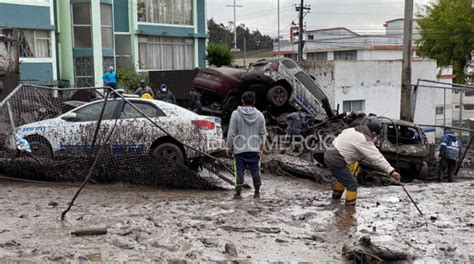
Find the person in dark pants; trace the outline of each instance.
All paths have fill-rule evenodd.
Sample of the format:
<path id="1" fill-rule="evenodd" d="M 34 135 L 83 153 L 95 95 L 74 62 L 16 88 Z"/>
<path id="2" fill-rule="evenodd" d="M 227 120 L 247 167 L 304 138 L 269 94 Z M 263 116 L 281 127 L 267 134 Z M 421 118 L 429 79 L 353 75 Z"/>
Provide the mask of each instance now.
<path id="1" fill-rule="evenodd" d="M 232 113 L 227 136 L 227 146 L 230 154 L 232 152 L 234 156 L 234 183 L 236 187 L 236 192 L 233 199 L 241 199 L 241 189 L 244 182 L 244 174 L 247 167 L 252 175 L 253 183 L 255 191 L 254 198 L 260 198 L 260 188 L 261 184 L 260 173 L 260 154 L 263 150 L 265 138 L 267 133 L 264 116 L 261 112 L 254 107 L 256 100 L 254 92 L 245 92 L 242 96 L 242 106 L 240 106 Z"/>
<path id="2" fill-rule="evenodd" d="M 155 94 L 155 99 L 174 104 L 176 104 L 176 99 L 172 92 L 169 90 L 166 84 L 161 84 L 159 91 Z"/>
<path id="3" fill-rule="evenodd" d="M 442 141 L 440 145 L 439 154 L 440 159 L 439 162 L 438 173 L 438 177 L 439 181 L 442 181 L 443 176 L 447 176 L 449 182 L 453 181 L 454 174 L 456 170 L 457 164 L 459 160 L 459 154 L 462 147 L 462 143 L 454 134 L 449 128 L 445 128 L 443 138 L 442 136 Z"/>
<path id="4" fill-rule="evenodd" d="M 361 125 L 343 130 L 334 140 L 332 144 L 327 150 L 324 155 L 325 164 L 330 170 L 336 179 L 336 183 L 333 189 L 333 193 L 332 198 L 336 200 L 341 198 L 345 189 L 347 189 L 346 196 L 346 205 L 356 205 L 358 183 L 349 169 L 355 162 L 359 162 L 363 159 L 393 177 L 396 181 L 400 181 L 400 174 L 391 166 L 373 143 L 377 138 L 381 130 L 381 126 L 376 120 L 372 120 L 366 125 Z M 357 171 L 356 167 L 353 171 Z"/>

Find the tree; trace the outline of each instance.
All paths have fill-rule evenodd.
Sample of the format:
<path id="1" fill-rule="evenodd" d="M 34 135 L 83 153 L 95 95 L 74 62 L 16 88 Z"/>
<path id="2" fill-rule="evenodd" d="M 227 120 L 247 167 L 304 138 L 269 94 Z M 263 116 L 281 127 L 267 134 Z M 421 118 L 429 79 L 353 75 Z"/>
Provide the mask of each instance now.
<path id="1" fill-rule="evenodd" d="M 210 65 L 214 65 L 218 67 L 225 66 L 230 66 L 234 61 L 234 55 L 229 47 L 226 43 L 217 43 L 209 42 L 207 49 L 206 59 Z"/>
<path id="2" fill-rule="evenodd" d="M 419 26 L 421 38 L 417 43 L 418 45 L 417 53 L 423 56 L 429 57 L 437 60 L 438 66 L 453 66 L 453 72 L 456 76 L 455 83 L 465 83 L 469 81 L 470 76 L 466 73 L 469 62 L 472 58 L 471 52 L 474 50 L 474 9 L 471 5 L 471 0 L 438 0 L 437 2 L 426 6 L 426 15 L 423 16 L 418 13 L 417 22 Z"/>
<path id="3" fill-rule="evenodd" d="M 273 45 L 273 41 L 271 37 L 267 35 L 263 35 L 257 30 L 252 32 L 247 28 L 245 24 L 240 24 L 242 25 L 237 26 L 237 48 L 243 50 L 244 38 L 246 38 L 247 46 L 247 50 L 272 49 Z M 225 43 L 229 45 L 229 46 L 233 46 L 233 32 L 231 28 L 225 27 L 222 23 L 218 24 L 211 18 L 208 22 L 208 27 L 209 41 L 216 43 Z"/>

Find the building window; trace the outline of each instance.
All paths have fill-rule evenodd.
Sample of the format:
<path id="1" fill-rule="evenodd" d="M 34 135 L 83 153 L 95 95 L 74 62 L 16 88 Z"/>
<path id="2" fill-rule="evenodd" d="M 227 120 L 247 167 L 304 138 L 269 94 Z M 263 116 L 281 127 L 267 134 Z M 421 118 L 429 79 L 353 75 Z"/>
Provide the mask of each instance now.
<path id="1" fill-rule="evenodd" d="M 307 61 L 320 61 L 327 60 L 328 54 L 327 56 L 327 52 L 315 52 L 311 53 L 307 53 Z"/>
<path id="2" fill-rule="evenodd" d="M 464 95 L 467 96 L 474 96 L 474 91 L 466 91 Z"/>
<path id="3" fill-rule="evenodd" d="M 357 51 L 355 50 L 351 50 L 347 51 L 334 51 L 334 60 L 357 60 Z"/>
<path id="4" fill-rule="evenodd" d="M 436 114 L 443 114 L 444 110 L 444 107 L 440 106 L 442 107 L 437 107 L 435 108 Z"/>
<path id="5" fill-rule="evenodd" d="M 464 109 L 465 110 L 474 110 L 474 104 L 465 104 L 463 105 Z"/>
<path id="6" fill-rule="evenodd" d="M 92 48 L 92 42 L 91 19 L 91 14 L 90 3 L 77 3 L 72 5 L 73 12 L 73 25 L 74 47 L 77 48 Z"/>
<path id="7" fill-rule="evenodd" d="M 51 57 L 50 46 L 51 48 L 50 37 L 50 31 L 40 30 L 21 30 L 19 34 L 19 41 L 20 57 L 50 58 Z"/>
<path id="8" fill-rule="evenodd" d="M 314 40 L 314 35 L 308 35 L 308 40 Z"/>
<path id="9" fill-rule="evenodd" d="M 115 35 L 115 45 L 116 63 L 117 67 L 128 68 L 133 68 L 133 64 L 131 56 L 131 36 L 129 35 Z"/>
<path id="10" fill-rule="evenodd" d="M 167 70 L 176 69 L 194 69 L 194 39 L 190 38 L 155 37 L 149 36 L 139 36 L 139 57 L 140 69 L 144 69 L 148 70 L 157 69 Z"/>
<path id="11" fill-rule="evenodd" d="M 94 67 L 93 58 L 91 57 L 76 57 L 75 56 L 74 61 L 75 83 L 76 87 L 94 87 L 95 85 L 94 74 Z"/>
<path id="12" fill-rule="evenodd" d="M 166 24 L 193 25 L 193 0 L 138 0 L 137 6 L 138 20 L 140 22 L 157 23 Z"/>
<path id="13" fill-rule="evenodd" d="M 102 47 L 105 48 L 113 48 L 113 26 L 112 9 L 112 5 L 105 4 L 101 4 L 101 27 L 102 43 Z"/>
<path id="14" fill-rule="evenodd" d="M 365 110 L 365 100 L 353 100 L 351 101 L 343 101 L 343 111 L 346 112 L 364 112 Z"/>

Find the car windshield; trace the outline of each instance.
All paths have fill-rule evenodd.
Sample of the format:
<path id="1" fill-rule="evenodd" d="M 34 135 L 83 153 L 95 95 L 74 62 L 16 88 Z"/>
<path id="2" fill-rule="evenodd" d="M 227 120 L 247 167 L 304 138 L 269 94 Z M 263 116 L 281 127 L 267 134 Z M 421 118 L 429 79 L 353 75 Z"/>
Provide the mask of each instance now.
<path id="1" fill-rule="evenodd" d="M 419 144 L 422 143 L 421 137 L 416 127 L 397 125 L 398 131 L 398 144 L 409 145 Z M 387 139 L 391 142 L 389 143 L 396 144 L 397 142 L 397 132 L 394 127 L 393 125 L 388 125 L 387 128 Z"/>

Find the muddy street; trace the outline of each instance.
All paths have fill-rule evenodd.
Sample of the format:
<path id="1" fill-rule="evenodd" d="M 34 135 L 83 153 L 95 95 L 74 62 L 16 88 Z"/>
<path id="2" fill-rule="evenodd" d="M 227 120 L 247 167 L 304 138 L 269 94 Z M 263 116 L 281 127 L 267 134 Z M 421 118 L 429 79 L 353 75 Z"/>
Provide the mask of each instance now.
<path id="1" fill-rule="evenodd" d="M 447 260 L 474 261 L 474 202 L 471 198 L 474 186 L 472 182 L 419 184 L 406 185 L 425 215 L 421 217 L 399 186 L 360 189 L 360 198 L 354 212 L 346 209 L 343 203 L 333 203 L 330 199 L 330 190 L 309 180 L 263 175 L 264 182 L 261 200 L 251 199 L 251 190 L 244 191 L 244 200 L 232 200 L 232 191 L 204 191 L 138 187 L 120 184 L 106 185 L 87 185 L 63 224 L 58 219 L 77 187 L 57 183 L 37 184 L 2 180 L 0 192 L 2 211 L 0 222 L 0 261 L 77 261 L 81 260 L 102 261 L 224 261 L 235 260 L 241 262 L 274 261 L 344 261 L 341 253 L 343 244 L 351 245 L 364 235 L 369 235 L 373 243 L 408 253 L 417 261 Z M 74 230 L 93 227 L 107 227 L 107 235 L 77 237 L 70 234 Z"/>

